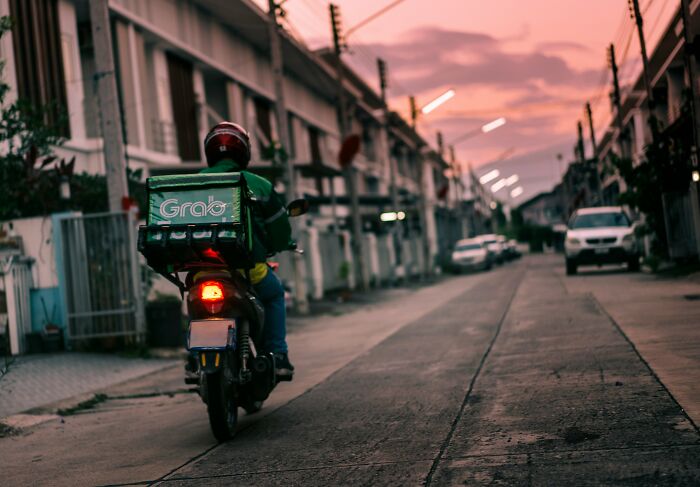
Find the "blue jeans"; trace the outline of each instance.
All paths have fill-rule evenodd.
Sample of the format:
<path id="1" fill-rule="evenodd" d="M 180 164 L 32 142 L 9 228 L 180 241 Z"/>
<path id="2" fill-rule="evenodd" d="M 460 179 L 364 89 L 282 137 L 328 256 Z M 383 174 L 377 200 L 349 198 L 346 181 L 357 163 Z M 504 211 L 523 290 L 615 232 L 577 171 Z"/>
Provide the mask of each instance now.
<path id="1" fill-rule="evenodd" d="M 270 268 L 265 278 L 253 287 L 264 308 L 265 313 L 264 332 L 264 348 L 266 352 L 279 353 L 288 353 L 288 349 L 286 341 L 286 317 L 285 294 L 283 285 L 277 275 Z"/>

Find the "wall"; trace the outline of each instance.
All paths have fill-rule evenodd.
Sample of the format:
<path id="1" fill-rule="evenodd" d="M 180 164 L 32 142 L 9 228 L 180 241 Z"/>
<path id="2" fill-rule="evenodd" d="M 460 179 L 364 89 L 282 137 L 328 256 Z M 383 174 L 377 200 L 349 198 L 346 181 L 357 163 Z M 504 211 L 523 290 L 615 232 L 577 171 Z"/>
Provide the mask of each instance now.
<path id="1" fill-rule="evenodd" d="M 32 273 L 33 287 L 30 291 L 31 325 L 33 331 L 40 331 L 46 323 L 50 321 L 62 327 L 62 304 L 59 291 L 56 264 L 52 221 L 50 217 L 36 217 L 13 220 L 2 224 L 4 230 L 22 237 L 24 255 L 33 259 Z"/>
<path id="2" fill-rule="evenodd" d="M 58 285 L 54 253 L 52 221 L 50 217 L 34 217 L 13 220 L 2 224 L 3 228 L 10 233 L 22 237 L 24 254 L 34 259 L 36 263 L 33 267 L 33 278 L 34 286 L 40 288 L 53 287 Z"/>

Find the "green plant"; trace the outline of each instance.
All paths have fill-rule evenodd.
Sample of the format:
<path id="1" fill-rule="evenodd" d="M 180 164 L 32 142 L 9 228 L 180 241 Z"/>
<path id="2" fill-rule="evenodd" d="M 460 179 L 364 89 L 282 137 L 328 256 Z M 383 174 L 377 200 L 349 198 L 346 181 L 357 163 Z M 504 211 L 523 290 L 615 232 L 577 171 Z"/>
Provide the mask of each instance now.
<path id="1" fill-rule="evenodd" d="M 343 280 L 347 280 L 349 276 L 351 271 L 351 267 L 350 262 L 346 261 L 343 261 L 339 269 L 339 278 Z"/>
<path id="2" fill-rule="evenodd" d="M 4 102 L 11 87 L 1 79 L 4 61 L 0 60 L 0 127 L 0 144 L 5 144 L 6 148 L 0 156 L 0 194 L 4 203 L 0 206 L 0 220 L 34 216 L 69 210 L 80 210 L 86 213 L 108 211 L 107 185 L 105 176 L 84 173 L 73 174 L 75 163 L 74 158 L 69 161 L 61 160 L 53 154 L 54 147 L 63 145 L 67 116 L 64 108 L 54 103 L 38 106 L 27 100 L 20 99 L 8 105 Z M 146 190 L 142 180 L 142 170 L 127 170 L 127 175 L 130 195 L 136 200 L 142 213 L 146 210 Z M 71 189 L 71 198 L 65 201 L 59 197 L 61 183 L 64 179 L 69 182 Z M 0 18 L 0 38 L 13 27 L 11 19 L 6 16 Z"/>

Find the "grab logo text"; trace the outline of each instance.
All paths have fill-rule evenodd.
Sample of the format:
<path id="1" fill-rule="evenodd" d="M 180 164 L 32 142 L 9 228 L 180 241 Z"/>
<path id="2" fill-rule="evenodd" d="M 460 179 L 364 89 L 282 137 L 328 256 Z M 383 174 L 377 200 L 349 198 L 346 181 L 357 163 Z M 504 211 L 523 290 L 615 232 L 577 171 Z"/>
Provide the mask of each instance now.
<path id="1" fill-rule="evenodd" d="M 184 217 L 188 215 L 195 217 L 201 217 L 210 216 L 217 217 L 223 215 L 226 210 L 226 204 L 218 200 L 214 200 L 214 196 L 209 196 L 206 203 L 202 201 L 191 202 L 187 202 L 180 204 L 178 200 L 174 198 L 167 199 L 161 203 L 160 208 L 161 215 L 166 218 Z"/>

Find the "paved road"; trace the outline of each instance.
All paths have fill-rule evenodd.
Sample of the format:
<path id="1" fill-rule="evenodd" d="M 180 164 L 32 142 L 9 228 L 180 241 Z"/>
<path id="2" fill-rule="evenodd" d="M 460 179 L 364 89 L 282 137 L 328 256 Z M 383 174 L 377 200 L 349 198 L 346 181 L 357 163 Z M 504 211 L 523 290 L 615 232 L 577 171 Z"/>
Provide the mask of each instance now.
<path id="1" fill-rule="evenodd" d="M 700 437 L 699 430 L 591 294 L 567 291 L 557 260 L 538 256 L 483 274 L 463 277 L 403 296 L 356 319 L 351 315 L 338 318 L 344 325 L 331 333 L 312 326 L 296 336 L 339 352 L 317 360 L 317 366 L 332 363 L 294 390 L 280 391 L 267 415 L 247 416 L 235 441 L 212 448 L 202 408 L 194 397 L 184 394 L 108 401 L 89 414 L 66 419 L 76 427 L 56 424 L 43 426 L 28 435 L 0 439 L 0 456 L 9 485 L 26 483 L 28 479 L 87 485 L 125 482 L 170 485 L 558 485 L 694 485 L 700 483 Z M 160 385 L 176 380 L 174 369 Z M 130 390 L 150 390 L 151 384 L 144 383 Z M 63 452 L 56 448 L 57 439 L 63 439 Z M 355 320 L 360 338 L 351 332 Z M 90 440 L 89 451 L 78 447 Z"/>

